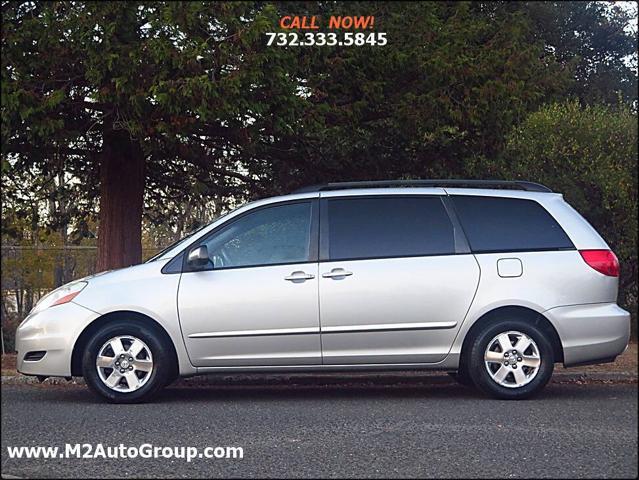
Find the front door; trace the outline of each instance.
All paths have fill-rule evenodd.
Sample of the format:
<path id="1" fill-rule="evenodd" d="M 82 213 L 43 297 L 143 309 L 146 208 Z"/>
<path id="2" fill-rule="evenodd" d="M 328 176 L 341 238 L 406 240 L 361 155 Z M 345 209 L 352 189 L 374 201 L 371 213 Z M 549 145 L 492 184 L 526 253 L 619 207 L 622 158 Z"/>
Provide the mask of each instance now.
<path id="1" fill-rule="evenodd" d="M 469 308 L 479 282 L 479 266 L 447 212 L 441 196 L 437 195 L 407 196 L 388 195 L 372 197 L 330 197 L 322 201 L 320 284 L 320 317 L 322 329 L 323 364 L 437 363 L 446 356 Z"/>
<path id="2" fill-rule="evenodd" d="M 321 364 L 318 306 L 318 283 L 316 199 L 271 205 L 258 208 L 229 221 L 198 243 L 207 246 L 211 262 L 208 270 L 183 273 L 178 291 L 178 310 L 184 338 L 191 362 L 198 367 Z"/>

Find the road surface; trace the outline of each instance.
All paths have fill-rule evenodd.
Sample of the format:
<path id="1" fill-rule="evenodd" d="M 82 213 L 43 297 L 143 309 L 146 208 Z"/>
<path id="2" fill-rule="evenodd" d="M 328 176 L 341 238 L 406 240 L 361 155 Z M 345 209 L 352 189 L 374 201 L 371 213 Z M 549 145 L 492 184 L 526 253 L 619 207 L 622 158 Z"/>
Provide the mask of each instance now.
<path id="1" fill-rule="evenodd" d="M 487 399 L 470 389 L 452 384 L 377 385 L 365 382 L 337 384 L 315 384 L 297 385 L 267 384 L 169 388 L 151 405 L 112 405 L 99 402 L 82 386 L 6 385 L 2 386 L 2 474 L 20 477 L 238 477 L 486 477 L 513 478 L 544 477 L 637 477 L 637 384 L 550 384 L 540 396 L 529 401 L 510 402 Z M 67 444 L 139 445 L 196 447 L 237 446 L 243 448 L 243 459 L 109 459 L 8 459 L 7 446 L 63 446 Z"/>

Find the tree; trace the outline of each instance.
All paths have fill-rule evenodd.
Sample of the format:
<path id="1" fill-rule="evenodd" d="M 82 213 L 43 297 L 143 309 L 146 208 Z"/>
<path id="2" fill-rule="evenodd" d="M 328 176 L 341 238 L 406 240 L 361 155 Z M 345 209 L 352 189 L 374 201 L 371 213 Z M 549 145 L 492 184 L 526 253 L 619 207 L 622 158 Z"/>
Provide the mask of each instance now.
<path id="1" fill-rule="evenodd" d="M 548 3 L 530 2 L 294 2 L 263 3 L 153 2 L 6 2 L 2 2 L 2 135 L 3 175 L 12 176 L 23 170 L 49 177 L 63 170 L 79 181 L 83 202 L 99 204 L 99 270 L 127 265 L 140 261 L 141 215 L 155 224 L 181 224 L 193 214 L 184 211 L 174 219 L 168 209 L 215 198 L 216 209 L 250 197 L 287 191 L 302 184 L 341 179 L 468 176 L 478 162 L 499 157 L 505 146 L 506 134 L 544 104 L 577 95 L 583 104 L 620 98 L 626 103 L 636 102 L 636 73 L 628 56 L 636 60 L 636 38 L 626 29 L 629 16 L 620 9 L 595 2 Z M 383 47 L 267 47 L 264 33 L 275 30 L 280 14 L 353 15 L 365 12 L 376 17 L 375 31 L 386 31 L 390 43 Z M 73 215 L 71 197 L 63 203 Z"/>
<path id="2" fill-rule="evenodd" d="M 599 103 L 616 104 L 620 97 L 627 105 L 637 101 L 637 58 L 636 3 L 633 10 L 611 2 L 602 2 L 562 1 L 560 2 L 514 2 L 508 7 L 519 10 L 530 20 L 535 37 L 544 43 L 545 55 L 551 55 L 560 63 L 571 66 L 574 72 L 572 84 L 566 93 L 569 96 L 576 96 L 584 103 Z"/>
<path id="3" fill-rule="evenodd" d="M 280 140 L 281 152 L 295 152 L 289 156 L 283 154 L 273 166 L 274 191 L 286 191 L 299 184 L 345 179 L 416 177 L 452 177 L 468 175 L 467 163 L 474 158 L 493 158 L 503 150 L 506 134 L 545 102 L 562 99 L 578 90 L 588 90 L 596 78 L 611 78 L 607 85 L 612 91 L 621 85 L 630 70 L 606 68 L 608 57 L 614 58 L 614 67 L 635 42 L 622 28 L 608 44 L 600 40 L 602 59 L 593 54 L 582 61 L 576 56 L 592 47 L 590 39 L 604 36 L 612 24 L 619 26 L 623 19 L 607 20 L 605 10 L 584 3 L 571 5 L 571 21 L 560 22 L 549 14 L 555 11 L 566 17 L 565 7 L 553 4 L 544 9 L 536 4 L 500 2 L 471 2 L 381 3 L 357 2 L 334 4 L 318 4 L 304 12 L 324 16 L 368 12 L 376 16 L 376 30 L 388 32 L 389 43 L 385 46 L 344 49 L 300 49 L 298 64 L 308 64 L 304 85 L 310 103 L 298 127 Z M 558 36 L 572 39 L 568 45 L 557 44 Z M 590 23 L 575 18 L 582 9 Z M 586 61 L 594 73 L 580 67 Z M 582 26 L 576 33 L 572 31 L 578 22 Z M 593 29 L 585 36 L 580 30 Z"/>
<path id="4" fill-rule="evenodd" d="M 298 64 L 308 64 L 304 87 L 310 103 L 299 126 L 286 138 L 281 138 L 281 150 L 295 155 L 282 155 L 273 166 L 273 191 L 287 191 L 298 185 L 341 179 L 468 176 L 476 159 L 493 158 L 501 153 L 508 132 L 544 103 L 579 95 L 583 103 L 604 101 L 617 103 L 619 96 L 629 105 L 636 101 L 636 36 L 627 29 L 633 14 L 598 2 L 448 2 L 396 3 L 344 2 L 294 5 L 287 10 L 326 16 L 365 12 L 376 15 L 376 31 L 387 31 L 389 42 L 387 46 L 344 49 L 300 49 Z"/>
<path id="5" fill-rule="evenodd" d="M 269 155 L 270 141 L 293 118 L 296 107 L 295 82 L 285 70 L 287 51 L 266 48 L 262 33 L 277 23 L 273 6 L 247 3 L 222 4 L 203 2 L 174 3 L 66 2 L 2 2 L 2 135 L 3 175 L 11 175 L 18 170 L 59 171 L 61 164 L 81 181 L 89 198 L 99 198 L 98 269 L 118 268 L 141 261 L 141 220 L 145 198 L 159 202 L 168 195 L 213 194 L 223 197 L 243 195 L 255 178 L 254 174 Z"/>

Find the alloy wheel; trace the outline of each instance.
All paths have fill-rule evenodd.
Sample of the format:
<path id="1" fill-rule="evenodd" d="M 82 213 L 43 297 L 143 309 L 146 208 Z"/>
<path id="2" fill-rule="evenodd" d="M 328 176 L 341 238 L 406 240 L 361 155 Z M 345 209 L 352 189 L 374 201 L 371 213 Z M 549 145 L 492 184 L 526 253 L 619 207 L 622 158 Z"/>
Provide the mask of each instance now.
<path id="1" fill-rule="evenodd" d="M 532 338 L 520 331 L 507 331 L 496 336 L 489 342 L 484 354 L 485 366 L 492 380 L 503 387 L 512 388 L 522 387 L 530 383 L 538 373 L 542 360 L 538 346 Z"/>
<path id="2" fill-rule="evenodd" d="M 137 390 L 144 386 L 151 376 L 153 369 L 153 359 L 150 348 L 141 340 L 133 336 L 127 335 L 110 338 L 99 350 L 96 360 L 96 367 L 101 381 L 109 388 L 116 391 L 125 393 Z"/>

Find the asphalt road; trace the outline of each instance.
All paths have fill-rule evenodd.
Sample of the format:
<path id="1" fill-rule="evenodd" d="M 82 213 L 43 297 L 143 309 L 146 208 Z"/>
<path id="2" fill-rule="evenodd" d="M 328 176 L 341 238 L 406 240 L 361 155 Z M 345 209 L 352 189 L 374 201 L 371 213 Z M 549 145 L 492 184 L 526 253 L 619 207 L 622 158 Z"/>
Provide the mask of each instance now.
<path id="1" fill-rule="evenodd" d="M 2 386 L 2 474 L 23 477 L 259 477 L 485 477 L 512 478 L 545 477 L 637 477 L 637 384 L 550 384 L 542 395 L 533 400 L 513 402 L 486 399 L 470 389 L 452 384 L 392 386 L 347 383 L 339 385 L 235 385 L 195 388 L 170 388 L 154 404 L 117 406 L 97 402 L 83 386 Z M 241 446 L 245 452 L 243 460 L 195 459 L 190 463 L 180 459 L 58 459 L 42 460 L 8 459 L 7 446 L 62 446 L 66 443 L 101 443 L 105 446 L 152 444 L 156 446 Z"/>

